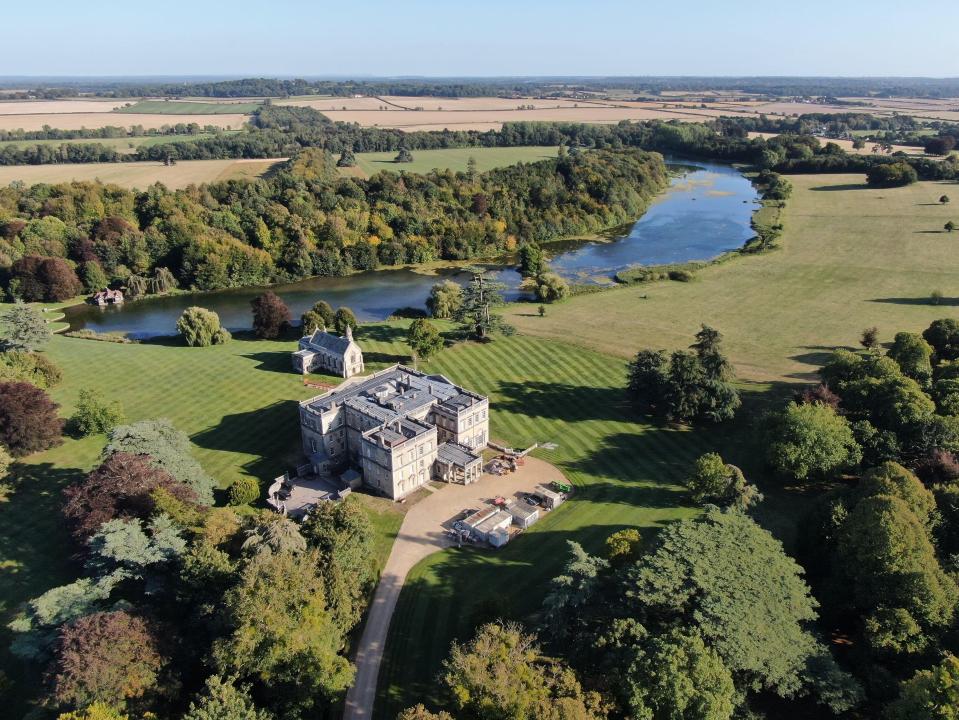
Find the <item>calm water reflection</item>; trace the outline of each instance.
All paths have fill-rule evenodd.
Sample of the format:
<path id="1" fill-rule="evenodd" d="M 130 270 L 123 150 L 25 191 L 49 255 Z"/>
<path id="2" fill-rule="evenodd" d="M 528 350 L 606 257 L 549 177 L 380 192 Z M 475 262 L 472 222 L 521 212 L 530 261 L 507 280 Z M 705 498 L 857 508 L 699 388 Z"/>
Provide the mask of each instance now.
<path id="1" fill-rule="evenodd" d="M 698 162 L 673 180 L 671 188 L 653 203 L 645 215 L 622 235 L 605 242 L 577 242 L 552 245 L 551 268 L 574 281 L 603 281 L 627 266 L 639 264 L 649 265 L 709 259 L 743 244 L 753 236 L 749 222 L 757 196 L 750 182 L 732 167 Z M 335 306 L 348 305 L 361 321 L 382 320 L 400 307 L 423 307 L 437 276 L 401 269 L 363 273 L 341 278 L 315 278 L 271 288 L 287 302 L 295 319 L 320 298 Z M 197 304 L 217 312 L 223 324 L 232 331 L 251 327 L 250 302 L 262 289 L 248 288 L 150 299 L 107 309 L 86 305 L 66 309 L 66 314 L 73 330 L 86 327 L 100 332 L 122 332 L 139 339 L 175 333 L 176 320 L 185 308 Z M 519 274 L 509 267 L 497 270 L 495 275 L 509 287 L 508 299 L 518 298 Z M 468 276 L 454 268 L 447 268 L 439 274 L 464 283 Z"/>

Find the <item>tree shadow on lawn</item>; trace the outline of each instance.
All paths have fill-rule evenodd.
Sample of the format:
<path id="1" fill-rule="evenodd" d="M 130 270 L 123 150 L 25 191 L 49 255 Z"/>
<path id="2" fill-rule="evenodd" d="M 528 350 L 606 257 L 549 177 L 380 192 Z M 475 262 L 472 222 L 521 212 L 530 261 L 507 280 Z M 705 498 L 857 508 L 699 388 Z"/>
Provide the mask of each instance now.
<path id="1" fill-rule="evenodd" d="M 928 297 L 914 298 L 891 297 L 887 298 L 873 298 L 868 302 L 906 305 L 947 306 L 954 306 L 959 305 L 959 297 L 946 297 L 938 298 L 935 303 Z"/>
<path id="2" fill-rule="evenodd" d="M 180 335 L 160 335 L 138 340 L 139 344 L 166 347 L 188 347 Z"/>
<path id="3" fill-rule="evenodd" d="M 217 426 L 202 431 L 191 436 L 191 441 L 202 448 L 227 452 L 251 454 L 259 457 L 242 465 L 243 470 L 262 481 L 272 479 L 301 463 L 298 403 L 294 400 L 285 400 L 252 411 L 225 416 Z"/>
<path id="4" fill-rule="evenodd" d="M 410 355 L 375 352 L 363 352 L 364 364 L 372 364 L 393 365 L 398 363 L 405 365 L 412 366 L 413 362 Z M 425 370 L 422 366 L 420 369 Z"/>
<path id="5" fill-rule="evenodd" d="M 382 324 L 373 324 L 371 325 L 361 325 L 356 332 L 357 341 L 369 341 L 389 343 L 394 342 L 405 342 L 407 330 L 401 326 Z"/>
<path id="6" fill-rule="evenodd" d="M 58 468 L 49 463 L 13 465 L 11 473 L 13 490 L 9 498 L 0 505 L 0 557 L 4 563 L 0 567 L 0 613 L 6 613 L 13 609 L 13 604 L 38 595 L 61 582 L 68 582 L 77 572 L 71 560 L 76 548 L 61 514 L 63 488 L 82 479 L 85 473 L 78 468 Z"/>
<path id="7" fill-rule="evenodd" d="M 518 382 L 512 381 L 500 381 L 496 387 L 495 409 L 539 419 L 556 419 L 568 422 L 579 422 L 595 420 L 605 420 L 626 421 L 635 418 L 624 389 L 613 387 L 597 387 L 535 381 Z"/>
<path id="8" fill-rule="evenodd" d="M 262 352 L 246 354 L 241 356 L 259 362 L 255 369 L 286 374 L 297 374 L 293 369 L 291 357 L 291 353 L 284 351 L 266 351 Z"/>
<path id="9" fill-rule="evenodd" d="M 846 191 L 853 190 L 867 190 L 872 189 L 868 184 L 864 183 L 861 184 L 851 183 L 846 184 L 830 185 L 824 185 L 812 187 L 808 189 L 819 192 Z"/>

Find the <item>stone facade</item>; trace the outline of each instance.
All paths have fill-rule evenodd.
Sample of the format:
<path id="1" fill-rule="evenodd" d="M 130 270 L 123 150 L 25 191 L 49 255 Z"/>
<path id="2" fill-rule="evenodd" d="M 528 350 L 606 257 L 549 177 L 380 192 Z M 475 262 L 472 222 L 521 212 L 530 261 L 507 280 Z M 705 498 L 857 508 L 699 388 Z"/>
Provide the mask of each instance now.
<path id="1" fill-rule="evenodd" d="M 311 335 L 303 337 L 299 342 L 299 349 L 292 354 L 293 368 L 304 374 L 311 372 L 321 372 L 347 378 L 360 374 L 364 371 L 363 351 L 353 338 L 351 327 L 347 327 L 346 332 L 342 337 L 329 333 L 324 329 L 318 329 Z"/>
<path id="2" fill-rule="evenodd" d="M 301 432 L 304 450 L 316 474 L 333 474 L 352 466 L 362 473 L 365 485 L 388 497 L 400 499 L 433 478 L 456 482 L 472 482 L 478 479 L 482 462 L 479 453 L 489 440 L 488 399 L 456 385 L 441 375 L 428 375 L 404 366 L 397 365 L 371 376 L 348 380 L 335 390 L 300 403 Z"/>

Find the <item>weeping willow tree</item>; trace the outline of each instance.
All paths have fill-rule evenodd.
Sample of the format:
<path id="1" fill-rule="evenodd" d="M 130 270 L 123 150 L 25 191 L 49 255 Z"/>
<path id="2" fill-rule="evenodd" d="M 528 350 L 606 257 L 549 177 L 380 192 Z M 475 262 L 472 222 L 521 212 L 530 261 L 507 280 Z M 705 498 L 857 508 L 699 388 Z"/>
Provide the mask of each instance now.
<path id="1" fill-rule="evenodd" d="M 147 293 L 147 279 L 141 276 L 132 273 L 126 281 L 126 293 L 129 298 L 136 298 L 141 297 Z"/>
<path id="2" fill-rule="evenodd" d="M 157 267 L 153 276 L 148 280 L 148 288 L 150 293 L 155 294 L 163 294 L 168 293 L 177 288 L 177 282 L 172 272 L 167 267 Z"/>

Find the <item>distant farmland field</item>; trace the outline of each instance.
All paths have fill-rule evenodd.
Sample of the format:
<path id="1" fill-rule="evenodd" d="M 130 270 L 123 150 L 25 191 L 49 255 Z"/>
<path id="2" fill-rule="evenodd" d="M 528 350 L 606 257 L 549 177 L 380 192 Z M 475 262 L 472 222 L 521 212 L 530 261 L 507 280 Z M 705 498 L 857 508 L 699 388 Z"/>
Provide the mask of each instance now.
<path id="1" fill-rule="evenodd" d="M 383 170 L 398 172 L 402 171 L 424 173 L 434 169 L 449 169 L 455 171 L 465 172 L 469 158 L 474 156 L 479 172 L 523 162 L 532 162 L 556 156 L 557 147 L 541 146 L 526 147 L 488 148 L 476 147 L 413 151 L 414 162 L 406 163 L 395 163 L 396 152 L 356 153 L 357 166 L 353 168 L 342 168 L 342 173 L 356 176 L 367 177 Z"/>
<path id="2" fill-rule="evenodd" d="M 98 139 L 94 138 L 0 141 L 0 150 L 7 147 L 15 147 L 20 148 L 38 145 L 58 146 L 62 144 L 99 144 L 116 149 L 119 153 L 130 154 L 136 152 L 137 148 L 177 142 L 190 142 L 214 137 L 214 133 L 200 133 L 192 135 L 164 135 Z"/>
<path id="3" fill-rule="evenodd" d="M 259 177 L 282 159 L 250 160 L 208 160 L 182 161 L 170 167 L 157 162 L 100 163 L 20 166 L 0 166 L 0 186 L 19 180 L 28 184 L 68 182 L 74 180 L 97 180 L 130 188 L 144 189 L 155 182 L 160 182 L 172 189 L 183 188 L 191 184 L 207 183 L 222 180 Z"/>
<path id="4" fill-rule="evenodd" d="M 209 125 L 225 129 L 239 129 L 249 121 L 249 115 L 238 112 L 234 109 L 228 113 L 216 114 L 191 115 L 184 117 L 162 113 L 118 112 L 47 113 L 33 114 L 0 114 L 0 130 L 11 130 L 22 129 L 28 131 L 42 130 L 46 126 L 58 129 L 74 130 L 86 128 L 119 127 L 129 128 L 138 125 L 148 129 L 154 129 L 182 122 L 194 122 L 201 126 Z"/>
<path id="5" fill-rule="evenodd" d="M 115 112 L 122 113 L 166 114 L 177 115 L 205 115 L 246 113 L 252 113 L 261 106 L 263 102 L 208 102 L 153 100 L 144 100 L 135 103 L 131 106 L 118 108 Z"/>

